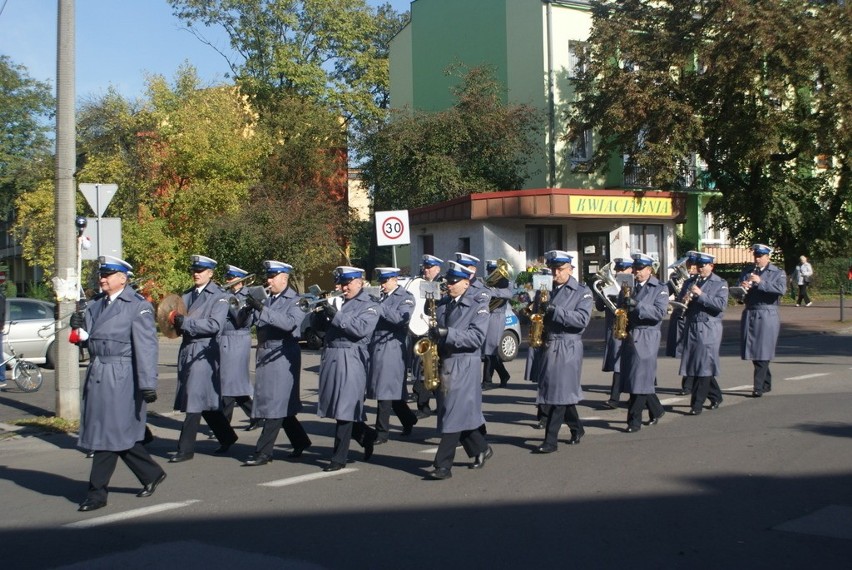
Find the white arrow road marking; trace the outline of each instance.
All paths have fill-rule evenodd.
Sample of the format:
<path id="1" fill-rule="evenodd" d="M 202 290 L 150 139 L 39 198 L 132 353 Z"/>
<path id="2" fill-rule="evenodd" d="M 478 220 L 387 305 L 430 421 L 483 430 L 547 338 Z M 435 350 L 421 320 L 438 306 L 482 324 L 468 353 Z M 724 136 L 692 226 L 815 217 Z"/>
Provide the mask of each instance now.
<path id="1" fill-rule="evenodd" d="M 187 500 L 189 501 L 164 503 L 105 516 L 97 517 L 63 525 L 67 528 L 89 528 L 102 525 L 126 520 L 175 509 L 186 507 L 195 503 L 200 502 L 200 500 Z"/>
<path id="2" fill-rule="evenodd" d="M 326 478 L 338 475 L 356 472 L 358 468 L 345 468 L 340 470 L 331 472 L 321 472 L 272 481 L 258 484 L 258 486 L 277 487 L 287 486 L 309 481 Z"/>

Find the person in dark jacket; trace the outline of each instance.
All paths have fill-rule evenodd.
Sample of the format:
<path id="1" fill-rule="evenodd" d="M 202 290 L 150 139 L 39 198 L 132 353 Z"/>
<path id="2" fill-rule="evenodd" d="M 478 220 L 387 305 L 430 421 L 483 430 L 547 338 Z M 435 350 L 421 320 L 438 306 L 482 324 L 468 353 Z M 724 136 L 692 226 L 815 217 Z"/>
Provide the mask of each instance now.
<path id="1" fill-rule="evenodd" d="M 370 343 L 370 355 L 369 378 L 367 389 L 367 398 L 377 399 L 377 413 L 375 427 L 377 434 L 375 445 L 386 443 L 389 439 L 391 410 L 395 413 L 403 426 L 402 435 L 409 436 L 418 419 L 408 406 L 407 401 L 408 393 L 406 383 L 406 376 L 409 358 L 406 343 L 408 332 L 408 324 L 415 306 L 414 295 L 398 285 L 399 268 L 387 267 L 375 268 L 376 277 L 382 290 L 379 308 L 379 318 Z"/>
<path id="2" fill-rule="evenodd" d="M 249 377 L 249 363 L 252 341 L 250 332 L 254 322 L 252 318 L 244 318 L 240 314 L 240 306 L 244 305 L 247 294 L 242 281 L 249 275 L 247 271 L 232 265 L 226 265 L 225 288 L 230 290 L 232 299 L 237 302 L 229 303 L 229 311 L 222 334 L 220 345 L 221 364 L 220 372 L 223 408 L 223 413 L 231 424 L 234 407 L 239 406 L 250 420 L 246 432 L 256 428 L 258 422 L 251 419 L 253 390 Z"/>
<path id="3" fill-rule="evenodd" d="M 353 438 L 364 448 L 364 461 L 369 460 L 372 455 L 377 434 L 374 429 L 366 425 L 366 414 L 364 405 L 369 359 L 369 343 L 379 319 L 379 305 L 363 290 L 364 280 L 364 269 L 348 266 L 340 266 L 335 269 L 335 281 L 340 284 L 344 300 L 339 310 L 330 302 L 326 304 L 324 309 L 330 321 L 321 358 L 318 384 L 318 416 L 336 419 L 336 427 L 333 454 L 330 462 L 322 471 L 337 471 L 343 469 L 347 462 L 350 443 Z"/>
<path id="4" fill-rule="evenodd" d="M 628 308 L 628 337 L 622 341 L 621 372 L 623 390 L 630 394 L 626 431 L 631 434 L 641 429 L 643 410 L 647 407 L 649 411 L 649 425 L 655 425 L 666 412 L 655 392 L 657 360 L 661 337 L 661 323 L 667 312 L 669 293 L 667 287 L 653 275 L 654 259 L 643 253 L 634 253 L 632 256 L 634 263 L 635 288 L 626 299 L 623 291 L 619 298 L 619 304 Z"/>
<path id="5" fill-rule="evenodd" d="M 582 368 L 583 352 L 582 335 L 590 320 L 593 303 L 592 294 L 586 285 L 578 282 L 573 276 L 573 257 L 565 251 L 553 250 L 545 253 L 545 259 L 553 274 L 553 286 L 544 316 L 544 334 L 545 344 L 538 383 L 537 402 L 546 420 L 546 431 L 544 441 L 535 451 L 544 454 L 557 451 L 558 432 L 563 422 L 567 420 L 571 433 L 570 445 L 579 444 L 585 432 L 575 406 L 584 398 L 580 381 Z"/>
<path id="6" fill-rule="evenodd" d="M 216 261 L 202 255 L 192 255 L 190 271 L 195 285 L 183 293 L 183 302 L 187 309 L 187 315 L 171 314 L 169 320 L 182 335 L 182 341 L 178 355 L 178 384 L 175 396 L 174 408 L 186 413 L 179 439 L 177 453 L 170 458 L 170 464 L 192 460 L 198 430 L 202 416 L 209 425 L 220 445 L 215 454 L 225 454 L 238 439 L 222 410 L 220 375 L 220 340 L 229 309 L 228 296 L 212 279 Z"/>
<path id="7" fill-rule="evenodd" d="M 719 354 L 723 331 L 722 318 L 728 302 L 729 291 L 726 281 L 714 273 L 715 257 L 705 253 L 696 253 L 694 260 L 698 272 L 697 278 L 689 282 L 688 296 L 684 297 L 687 306 L 685 310 L 681 354 L 680 375 L 692 377 L 696 380 L 691 399 L 690 415 L 697 415 L 702 412 L 704 401 L 710 396 L 710 409 L 717 409 L 722 401 L 722 393 L 716 378 L 720 371 Z"/>
<path id="8" fill-rule="evenodd" d="M 147 404 L 156 401 L 158 349 L 158 341 L 153 309 L 149 302 L 127 285 L 127 274 L 133 267 L 119 258 L 104 256 L 99 259 L 99 282 L 102 292 L 89 303 L 84 313 L 77 312 L 72 315 L 70 325 L 79 336 L 79 342 L 87 345 L 90 355 L 83 391 L 79 446 L 94 453 L 87 496 L 77 510 L 87 512 L 107 506 L 108 484 L 120 457 L 144 487 L 136 497 L 150 497 L 166 477 L 166 473 L 151 457 L 143 445 L 146 428 Z"/>
<path id="9" fill-rule="evenodd" d="M 279 432 L 283 428 L 293 448 L 289 458 L 298 458 L 312 443 L 296 415 L 302 408 L 300 395 L 301 351 L 298 343 L 301 325 L 305 314 L 299 307 L 299 297 L 292 288 L 288 287 L 292 265 L 279 261 L 267 260 L 263 262 L 269 294 L 267 298 L 262 301 L 252 295 L 248 295 L 243 313 L 248 313 L 257 326 L 257 338 L 255 396 L 252 416 L 253 420 L 263 420 L 263 429 L 257 443 L 254 456 L 245 462 L 246 467 L 264 465 L 272 461 L 274 444 Z"/>
<path id="10" fill-rule="evenodd" d="M 485 420 L 482 412 L 481 359 L 482 346 L 487 332 L 489 316 L 488 305 L 477 298 L 478 292 L 471 286 L 473 271 L 460 263 L 451 261 L 445 276 L 448 287 L 448 296 L 443 298 L 437 308 L 437 326 L 430 331 L 430 340 L 438 343 L 438 352 L 441 363 L 441 385 L 438 391 L 438 429 L 441 434 L 441 439 L 433 464 L 434 470 L 427 475 L 432 479 L 442 480 L 450 478 L 457 444 L 461 443 L 469 457 L 475 458 L 470 469 L 481 469 L 494 453 L 485 436 Z"/>
<path id="11" fill-rule="evenodd" d="M 770 361 L 774 358 L 777 341 L 780 331 L 780 318 L 777 309 L 781 298 L 786 292 L 786 275 L 782 270 L 770 262 L 770 256 L 773 250 L 768 245 L 754 244 L 752 248 L 755 264 L 744 269 L 739 279 L 740 286 L 745 290 L 745 308 L 742 313 L 741 322 L 741 359 L 752 360 L 754 368 L 752 396 L 758 398 L 772 389 L 772 378 L 769 366 Z"/>

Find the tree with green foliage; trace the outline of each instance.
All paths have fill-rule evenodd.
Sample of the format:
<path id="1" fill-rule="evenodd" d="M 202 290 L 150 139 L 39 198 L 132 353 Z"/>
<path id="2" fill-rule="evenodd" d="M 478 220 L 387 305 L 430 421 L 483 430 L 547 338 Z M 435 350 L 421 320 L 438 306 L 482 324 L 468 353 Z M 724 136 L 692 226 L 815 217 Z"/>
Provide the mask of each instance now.
<path id="1" fill-rule="evenodd" d="M 376 117 L 387 104 L 388 66 L 388 42 L 405 24 L 406 16 L 397 14 L 388 4 L 374 9 L 361 0 L 187 0 L 169 0 L 174 12 L 201 40 L 215 48 L 196 26 L 221 26 L 229 36 L 232 49 L 238 54 L 237 59 L 220 52 L 229 64 L 234 80 L 247 92 L 256 95 L 260 105 L 283 94 L 304 97 L 335 110 L 346 119 L 367 120 Z"/>
<path id="2" fill-rule="evenodd" d="M 51 142 L 48 136 L 53 127 L 47 122 L 51 117 L 54 107 L 54 101 L 49 84 L 34 79 L 29 76 L 25 67 L 14 63 L 8 56 L 0 55 L 0 214 L 6 216 L 15 199 L 21 192 L 33 189 L 44 175 L 50 176 L 52 171 Z"/>
<path id="3" fill-rule="evenodd" d="M 433 113 L 405 110 L 393 112 L 387 120 L 376 124 L 366 132 L 359 144 L 359 154 L 364 157 L 362 176 L 365 184 L 372 189 L 375 209 L 382 210 L 413 208 L 473 193 L 516 189 L 520 188 L 529 175 L 527 168 L 528 158 L 533 148 L 532 141 L 539 124 L 537 112 L 529 105 L 505 105 L 505 88 L 496 80 L 493 69 L 486 67 L 475 67 L 468 70 L 456 69 L 451 71 L 459 75 L 461 81 L 453 90 L 456 101 L 451 108 Z"/>
<path id="4" fill-rule="evenodd" d="M 852 146 L 852 19 L 848 2 L 751 0 L 615 1 L 592 1 L 593 21 L 588 50 L 575 84 L 576 100 L 568 125 L 573 134 L 593 128 L 598 136 L 594 164 L 604 170 L 615 156 L 629 155 L 628 168 L 640 168 L 652 185 L 666 189 L 692 187 L 690 157 L 696 157 L 700 170 L 698 187 L 719 192 L 707 205 L 718 223 L 741 242 L 758 241 L 779 245 L 791 264 L 800 252 L 848 251 L 852 192 L 850 185 L 850 150 Z"/>

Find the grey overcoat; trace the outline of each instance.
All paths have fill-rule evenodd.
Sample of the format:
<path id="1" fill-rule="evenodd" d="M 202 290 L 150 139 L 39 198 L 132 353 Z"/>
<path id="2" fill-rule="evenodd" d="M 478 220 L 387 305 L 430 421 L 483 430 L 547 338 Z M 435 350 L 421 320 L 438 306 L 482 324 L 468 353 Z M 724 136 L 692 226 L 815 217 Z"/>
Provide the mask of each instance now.
<path id="1" fill-rule="evenodd" d="M 723 333 L 722 318 L 727 305 L 729 293 L 727 282 L 713 272 L 707 279 L 694 282 L 701 289 L 702 294 L 690 300 L 685 314 L 679 375 L 684 376 L 718 376 L 720 372 L 719 353 Z"/>
<path id="2" fill-rule="evenodd" d="M 221 361 L 220 372 L 222 396 L 240 396 L 251 395 L 253 391 L 249 377 L 249 362 L 251 351 L 251 338 L 250 331 L 254 321 L 252 313 L 250 319 L 242 316 L 238 307 L 229 305 L 229 310 L 220 341 L 220 353 Z M 247 295 L 245 287 L 232 295 L 238 301 L 243 301 Z"/>
<path id="3" fill-rule="evenodd" d="M 379 400 L 407 400 L 406 377 L 409 351 L 407 347 L 408 324 L 415 306 L 415 299 L 412 293 L 402 287 L 398 287 L 379 304 L 379 318 L 370 345 L 369 381 L 367 388 L 367 398 Z"/>
<path id="4" fill-rule="evenodd" d="M 633 297 L 639 302 L 634 311 L 628 312 L 628 324 L 629 336 L 622 342 L 621 353 L 621 373 L 622 391 L 632 394 L 655 394 L 655 382 L 657 366 L 657 359 L 661 337 L 661 322 L 667 313 L 669 293 L 667 287 L 653 275 L 640 287 L 637 293 L 634 287 Z"/>
<path id="5" fill-rule="evenodd" d="M 742 360 L 763 361 L 769 361 L 774 358 L 777 341 L 780 331 L 780 319 L 777 308 L 781 297 L 786 293 L 786 274 L 779 268 L 771 263 L 759 273 L 762 281 L 748 290 L 745 297 L 745 308 L 741 317 L 741 356 Z M 741 274 L 739 282 L 744 281 L 752 271 L 751 266 Z"/>

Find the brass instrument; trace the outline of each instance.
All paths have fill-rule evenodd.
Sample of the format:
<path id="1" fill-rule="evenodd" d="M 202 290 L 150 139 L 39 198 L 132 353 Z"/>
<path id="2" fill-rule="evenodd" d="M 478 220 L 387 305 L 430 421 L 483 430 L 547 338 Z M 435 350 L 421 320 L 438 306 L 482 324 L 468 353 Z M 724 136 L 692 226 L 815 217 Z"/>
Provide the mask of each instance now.
<path id="1" fill-rule="evenodd" d="M 614 313 L 616 309 L 615 303 L 610 299 L 610 295 L 616 296 L 619 290 L 618 285 L 613 275 L 614 261 L 604 266 L 596 272 L 595 280 L 592 284 L 592 290 L 602 301 L 609 310 Z"/>
<path id="2" fill-rule="evenodd" d="M 414 353 L 421 358 L 423 382 L 427 390 L 433 391 L 439 388 L 441 384 L 440 373 L 440 358 L 438 352 L 437 342 L 430 340 L 427 336 L 418 340 L 414 346 Z M 429 330 L 434 332 L 437 327 L 436 308 L 436 303 L 435 296 L 431 293 L 427 295 L 426 304 L 426 311 L 429 316 Z"/>
<path id="3" fill-rule="evenodd" d="M 246 294 L 253 297 L 259 301 L 263 302 L 269 294 L 270 288 L 269 286 L 246 286 Z M 232 295 L 228 300 L 230 307 L 235 310 L 243 310 L 247 305 L 245 298 L 241 299 L 235 295 Z M 248 278 L 252 275 L 242 278 L 242 280 L 248 280 Z"/>
<path id="4" fill-rule="evenodd" d="M 747 278 L 740 281 L 742 283 L 746 283 L 746 287 L 740 286 L 730 287 L 729 293 L 739 304 L 743 304 L 745 302 L 745 298 L 748 292 L 753 286 L 754 282 L 747 279 Z M 760 269 L 758 265 L 755 263 L 749 275 L 754 275 L 759 273 Z"/>
<path id="5" fill-rule="evenodd" d="M 164 297 L 157 306 L 156 319 L 163 335 L 172 339 L 176 338 L 180 335 L 171 323 L 169 319 L 170 314 L 175 310 L 177 314 L 184 315 L 188 312 L 181 296 L 176 294 L 169 294 Z"/>
<path id="6" fill-rule="evenodd" d="M 496 260 L 497 267 L 490 273 L 486 276 L 485 285 L 492 287 L 496 287 L 501 280 L 505 279 L 510 282 L 513 281 L 513 271 L 511 266 L 503 257 Z M 489 303 L 489 311 L 492 312 L 504 305 L 507 299 L 497 298 L 492 298 Z"/>
<path id="7" fill-rule="evenodd" d="M 631 298 L 632 293 L 632 289 L 627 283 L 623 283 L 621 291 L 621 302 L 614 312 L 614 319 L 612 331 L 613 337 L 619 340 L 625 340 L 628 336 L 628 311 L 624 308 L 626 300 Z"/>
<path id="8" fill-rule="evenodd" d="M 529 348 L 539 348 L 543 345 L 544 339 L 544 315 L 548 304 L 550 300 L 549 292 L 546 286 L 542 285 L 539 292 L 538 299 L 531 304 L 535 308 L 531 309 L 529 336 Z"/>
<path id="9" fill-rule="evenodd" d="M 303 296 L 298 302 L 298 306 L 304 313 L 318 313 L 323 311 L 326 305 L 330 303 L 333 305 L 343 296 L 343 292 L 339 291 L 335 291 L 331 292 L 322 292 L 319 294 L 319 298 L 313 300 Z"/>
<path id="10" fill-rule="evenodd" d="M 255 274 L 250 274 L 240 278 L 232 281 L 222 285 L 222 288 L 227 291 L 231 291 L 238 286 L 243 285 L 247 287 L 253 285 L 255 278 Z"/>

